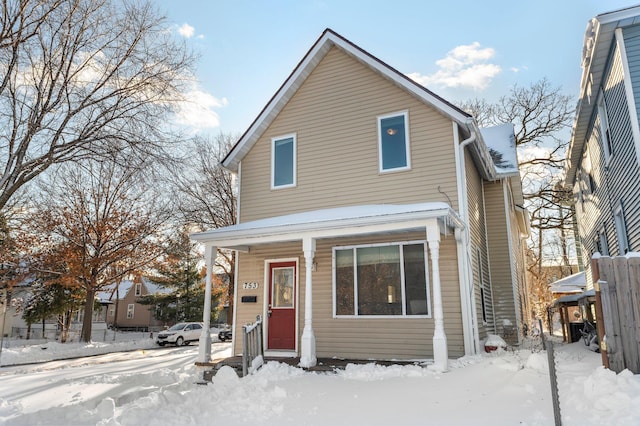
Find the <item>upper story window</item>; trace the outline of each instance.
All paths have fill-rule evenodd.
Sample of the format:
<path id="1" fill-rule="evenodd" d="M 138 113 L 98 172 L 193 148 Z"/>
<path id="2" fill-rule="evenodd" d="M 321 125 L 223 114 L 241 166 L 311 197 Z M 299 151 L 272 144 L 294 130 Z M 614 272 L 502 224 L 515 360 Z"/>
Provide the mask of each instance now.
<path id="1" fill-rule="evenodd" d="M 622 204 L 619 204 L 614 211 L 614 218 L 619 248 L 619 254 L 622 255 L 626 254 L 629 250 L 629 244 L 627 235 L 626 220 L 625 222 L 624 212 Z"/>
<path id="2" fill-rule="evenodd" d="M 142 294 L 142 284 L 140 283 L 136 283 L 135 286 L 135 296 L 141 296 Z"/>
<path id="3" fill-rule="evenodd" d="M 613 153 L 613 149 L 612 145 L 610 129 L 608 120 L 606 104 L 605 104 L 603 92 L 601 90 L 598 100 L 598 114 L 600 123 L 601 137 L 605 159 L 605 163 L 609 163 L 608 162 Z"/>
<path id="4" fill-rule="evenodd" d="M 378 117 L 379 153 L 379 168 L 380 172 L 384 172 L 410 169 L 410 151 L 408 125 L 408 111 L 384 115 Z"/>
<path id="5" fill-rule="evenodd" d="M 278 137 L 272 138 L 271 167 L 271 188 L 274 189 L 292 187 L 296 185 L 296 134 L 291 134 Z"/>

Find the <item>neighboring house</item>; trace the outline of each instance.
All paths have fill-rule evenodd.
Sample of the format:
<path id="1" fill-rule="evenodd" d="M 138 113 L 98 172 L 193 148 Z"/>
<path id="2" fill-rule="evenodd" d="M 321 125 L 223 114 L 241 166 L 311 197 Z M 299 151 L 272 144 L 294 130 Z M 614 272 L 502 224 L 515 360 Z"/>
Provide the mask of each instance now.
<path id="1" fill-rule="evenodd" d="M 582 64 L 583 68 L 578 106 L 568 153 L 565 184 L 573 190 L 579 237 L 583 248 L 583 262 L 587 269 L 586 277 L 588 288 L 593 287 L 590 259 L 595 252 L 610 256 L 624 255 L 628 251 L 640 251 L 640 128 L 639 124 L 640 98 L 640 5 L 599 15 L 588 23 L 584 41 Z"/>
<path id="2" fill-rule="evenodd" d="M 528 230 L 512 125 L 480 130 L 472 117 L 329 29 L 325 31 L 221 163 L 238 176 L 238 225 L 191 235 L 206 246 L 207 271 L 211 270 L 216 249 L 237 249 L 233 346 L 234 355 L 242 352 L 241 325 L 255 321 L 257 314 L 265 318 L 264 341 L 267 355 L 300 356 L 301 366 L 314 366 L 318 356 L 367 359 L 434 359 L 435 368 L 446 370 L 448 357 L 478 353 L 487 334 L 504 334 L 513 342 L 518 341 L 521 321 L 529 321 L 524 274 L 524 239 Z M 207 345 L 201 344 L 200 361 L 208 362 Z M 207 277 L 207 292 L 211 286 L 211 277 Z"/>
<path id="3" fill-rule="evenodd" d="M 114 283 L 104 287 L 102 291 L 98 292 L 97 297 L 99 302 L 103 307 L 102 312 L 96 314 L 94 319 L 105 321 L 109 327 L 113 327 L 126 330 L 143 330 L 145 331 L 161 329 L 165 324 L 155 319 L 153 315 L 154 306 L 140 304 L 137 300 L 140 296 L 169 292 L 170 290 L 161 287 L 149 280 L 144 278 L 137 277 L 133 280 L 124 280 L 118 283 Z"/>

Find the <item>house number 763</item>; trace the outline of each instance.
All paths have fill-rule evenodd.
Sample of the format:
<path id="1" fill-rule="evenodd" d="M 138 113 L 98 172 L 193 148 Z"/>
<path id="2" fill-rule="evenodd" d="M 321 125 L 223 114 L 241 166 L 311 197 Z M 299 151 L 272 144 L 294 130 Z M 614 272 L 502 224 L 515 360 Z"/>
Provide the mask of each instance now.
<path id="1" fill-rule="evenodd" d="M 257 282 L 247 282 L 243 283 L 243 289 L 248 290 L 254 289 L 258 289 L 259 285 Z"/>

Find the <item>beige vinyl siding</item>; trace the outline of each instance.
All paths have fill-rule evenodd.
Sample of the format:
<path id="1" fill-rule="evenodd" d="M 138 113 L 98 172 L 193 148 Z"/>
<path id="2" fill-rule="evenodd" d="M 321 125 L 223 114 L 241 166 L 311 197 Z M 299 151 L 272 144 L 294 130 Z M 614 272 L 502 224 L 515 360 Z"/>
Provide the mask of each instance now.
<path id="1" fill-rule="evenodd" d="M 491 282 L 493 293 L 493 304 L 496 328 L 496 332 L 502 336 L 504 320 L 509 320 L 513 326 L 517 327 L 515 314 L 516 310 L 514 298 L 514 288 L 510 248 L 513 249 L 509 240 L 509 234 L 507 230 L 510 225 L 505 210 L 505 183 L 502 179 L 495 182 L 485 182 L 484 189 L 486 212 L 486 221 L 489 251 Z"/>
<path id="2" fill-rule="evenodd" d="M 486 337 L 487 333 L 494 333 L 494 322 L 492 292 L 490 286 L 491 278 L 489 274 L 489 265 L 486 236 L 484 203 L 483 182 L 467 149 L 465 149 L 465 161 L 469 223 L 470 238 L 471 242 L 470 253 L 472 261 L 474 293 L 479 336 L 481 339 Z M 485 298 L 487 310 L 487 323 L 483 323 L 482 310 L 482 297 L 481 288 L 484 280 L 486 293 Z M 482 257 L 478 260 L 478 251 Z"/>
<path id="3" fill-rule="evenodd" d="M 340 357 L 360 359 L 399 359 L 432 358 L 433 318 L 333 318 L 333 269 L 332 261 L 333 247 L 380 243 L 425 240 L 425 233 L 415 232 L 380 236 L 322 240 L 317 241 L 315 261 L 317 270 L 313 273 L 313 326 L 318 357 Z M 271 245 L 252 248 L 250 254 L 243 253 L 239 255 L 238 300 L 245 294 L 256 294 L 255 291 L 242 290 L 242 283 L 256 281 L 261 284 L 257 304 L 237 303 L 236 336 L 240 336 L 240 325 L 255 320 L 255 315 L 262 313 L 264 299 L 263 295 L 264 263 L 266 259 L 299 257 L 298 310 L 298 343 L 301 336 L 304 323 L 304 260 L 301 243 Z M 452 235 L 442 236 L 440 248 L 440 266 L 445 329 L 448 339 L 449 355 L 453 357 L 464 355 L 455 240 Z M 235 354 L 241 353 L 241 341 L 236 339 Z M 429 281 L 431 281 L 431 267 L 429 263 Z M 432 302 L 429 308 L 432 315 L 433 306 Z M 430 282 L 429 287 L 432 295 L 432 287 Z"/>
<path id="4" fill-rule="evenodd" d="M 240 222 L 298 212 L 333 207 L 363 204 L 390 203 L 410 203 L 452 200 L 454 210 L 458 208 L 457 201 L 452 121 L 442 115 L 334 46 L 327 54 L 242 161 L 241 200 Z M 412 170 L 379 174 L 377 116 L 402 111 L 408 111 L 411 161 Z M 271 138 L 295 132 L 297 139 L 297 186 L 293 188 L 270 190 Z M 439 193 L 438 188 L 449 196 Z"/>

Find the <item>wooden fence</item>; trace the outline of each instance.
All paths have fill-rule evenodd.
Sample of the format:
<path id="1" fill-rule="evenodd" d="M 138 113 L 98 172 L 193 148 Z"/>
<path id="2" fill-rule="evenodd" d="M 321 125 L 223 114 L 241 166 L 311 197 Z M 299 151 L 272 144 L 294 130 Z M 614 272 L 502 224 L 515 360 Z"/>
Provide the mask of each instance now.
<path id="1" fill-rule="evenodd" d="M 604 326 L 604 330 L 598 330 L 601 338 L 603 333 L 606 337 L 606 345 L 601 345 L 603 352 L 603 364 L 618 373 L 627 368 L 635 374 L 640 374 L 640 256 L 631 256 L 610 258 L 611 257 L 594 258 L 593 269 L 596 286 L 596 304 L 600 298 L 602 315 L 598 322 L 598 328 Z"/>

